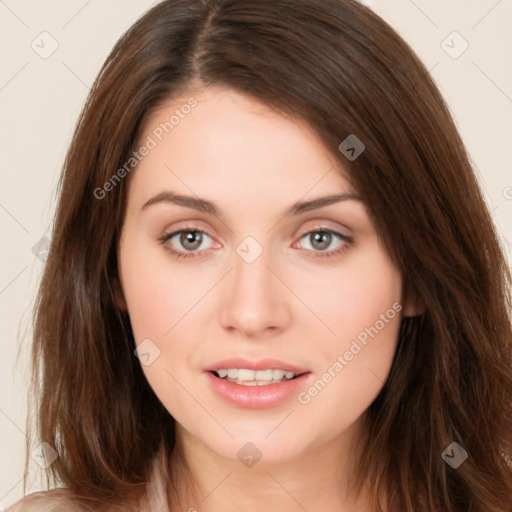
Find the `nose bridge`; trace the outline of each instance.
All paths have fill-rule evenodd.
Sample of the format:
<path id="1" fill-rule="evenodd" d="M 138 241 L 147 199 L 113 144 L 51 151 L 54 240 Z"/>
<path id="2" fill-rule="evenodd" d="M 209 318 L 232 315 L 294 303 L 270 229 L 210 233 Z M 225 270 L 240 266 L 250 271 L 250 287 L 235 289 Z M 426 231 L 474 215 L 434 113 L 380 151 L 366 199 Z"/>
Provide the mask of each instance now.
<path id="1" fill-rule="evenodd" d="M 268 288 L 272 286 L 271 279 L 272 275 L 268 267 L 271 266 L 271 251 L 261 245 L 252 237 L 249 237 L 236 248 L 234 260 L 233 292 L 241 296 L 248 295 L 256 296 L 266 292 L 269 299 L 271 294 Z"/>
<path id="2" fill-rule="evenodd" d="M 282 285 L 269 268 L 276 266 L 272 251 L 258 242 L 254 237 L 248 236 L 236 248 L 233 257 L 233 269 L 229 283 L 227 295 L 223 303 L 222 322 L 225 327 L 232 327 L 242 331 L 255 333 L 270 327 L 282 327 L 286 321 L 288 308 L 286 302 L 285 291 Z"/>

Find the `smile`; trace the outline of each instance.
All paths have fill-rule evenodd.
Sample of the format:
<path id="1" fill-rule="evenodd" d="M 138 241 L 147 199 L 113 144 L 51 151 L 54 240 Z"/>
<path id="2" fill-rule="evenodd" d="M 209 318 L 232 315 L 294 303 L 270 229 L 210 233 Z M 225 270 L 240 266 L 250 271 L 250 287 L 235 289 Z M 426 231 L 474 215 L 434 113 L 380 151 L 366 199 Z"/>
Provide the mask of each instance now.
<path id="1" fill-rule="evenodd" d="M 283 370 L 264 370 L 258 377 L 265 377 L 265 379 L 258 380 L 255 372 L 254 376 L 244 373 L 246 369 L 224 369 L 228 372 L 231 370 L 233 375 L 237 372 L 236 378 L 230 378 L 227 373 L 225 377 L 220 377 L 217 371 L 207 371 L 202 374 L 206 376 L 208 387 L 221 399 L 231 405 L 239 408 L 256 409 L 272 408 L 283 404 L 295 398 L 298 393 L 306 387 L 312 373 L 308 372 L 297 375 L 293 373 L 291 378 L 287 378 L 284 374 L 280 379 L 268 378 L 271 371 L 273 376 L 275 371 L 278 377 Z M 252 377 L 245 381 L 244 377 Z"/>

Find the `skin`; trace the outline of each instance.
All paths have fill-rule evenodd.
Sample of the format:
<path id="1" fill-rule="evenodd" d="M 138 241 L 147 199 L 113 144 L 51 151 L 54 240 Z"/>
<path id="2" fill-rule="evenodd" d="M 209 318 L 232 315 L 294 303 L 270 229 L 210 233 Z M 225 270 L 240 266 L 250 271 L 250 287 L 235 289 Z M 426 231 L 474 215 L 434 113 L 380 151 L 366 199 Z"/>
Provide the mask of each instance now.
<path id="1" fill-rule="evenodd" d="M 283 212 L 295 202 L 338 193 L 356 193 L 344 176 L 344 171 L 307 124 L 285 117 L 257 101 L 228 89 L 210 87 L 192 95 L 199 103 L 141 162 L 130 177 L 127 210 L 118 249 L 120 280 L 118 306 L 128 310 L 137 345 L 148 338 L 160 349 L 160 356 L 142 369 L 156 395 L 177 422 L 177 435 L 202 494 L 194 498 L 182 485 L 183 510 L 214 511 L 224 510 L 345 511 L 368 510 L 364 496 L 357 498 L 348 489 L 353 450 L 365 411 L 383 387 L 392 363 L 401 317 L 419 313 L 415 304 L 403 303 L 403 283 L 398 271 L 389 258 L 361 201 L 347 200 L 294 216 L 283 216 Z M 281 405 L 265 409 L 243 409 L 227 403 L 209 388 L 203 368 L 228 357 L 277 358 L 310 369 L 306 390 L 350 347 L 357 335 L 374 324 L 395 302 L 404 306 L 307 405 L 299 403 L 296 394 Z M 141 210 L 144 203 L 164 190 L 208 199 L 220 207 L 219 216 L 167 202 L 156 203 Z M 165 122 L 191 95 L 168 102 L 146 119 L 140 141 L 144 141 L 160 123 Z M 250 265 L 236 253 L 237 246 L 250 234 L 264 250 Z M 166 233 L 185 228 L 206 230 L 202 242 L 188 242 L 177 236 L 163 244 L 158 240 Z M 263 458 L 250 469 L 237 458 L 237 451 L 249 441 L 258 447 Z M 307 232 L 326 227 L 353 238 L 351 245 L 333 236 L 323 247 Z M 184 253 L 196 252 L 199 256 L 186 259 L 170 254 L 169 247 Z M 320 256 L 341 247 L 345 250 L 330 258 Z"/>

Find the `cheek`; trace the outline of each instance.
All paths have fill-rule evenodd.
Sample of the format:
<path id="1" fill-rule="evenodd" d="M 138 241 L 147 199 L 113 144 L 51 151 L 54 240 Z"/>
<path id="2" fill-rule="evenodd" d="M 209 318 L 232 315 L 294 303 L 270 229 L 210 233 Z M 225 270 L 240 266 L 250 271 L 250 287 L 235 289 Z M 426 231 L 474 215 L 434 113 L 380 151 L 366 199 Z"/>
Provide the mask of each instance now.
<path id="1" fill-rule="evenodd" d="M 188 357 L 188 352 L 191 348 L 190 343 L 183 343 L 180 319 L 186 323 L 186 313 L 201 295 L 196 291 L 190 291 L 194 282 L 172 267 L 171 257 L 163 250 L 156 250 L 146 241 L 127 238 L 120 252 L 122 285 L 129 312 L 131 325 L 136 344 L 145 349 L 140 348 L 141 354 L 149 353 L 149 358 L 140 357 L 141 368 L 149 384 L 159 399 L 169 411 L 178 411 L 186 417 L 193 405 L 184 393 L 178 382 L 185 382 L 183 377 L 176 368 L 183 366 Z"/>
<path id="2" fill-rule="evenodd" d="M 323 321 L 331 332 L 325 331 L 325 339 L 334 349 L 339 349 L 365 329 L 371 327 L 396 303 L 402 303 L 402 280 L 399 272 L 375 239 L 366 245 L 365 250 L 354 251 L 338 268 L 332 269 L 318 279 L 318 275 L 304 286 L 303 291 L 306 301 L 311 308 Z M 395 317 L 396 306 L 388 316 Z"/>
<path id="3" fill-rule="evenodd" d="M 164 248 L 156 248 L 144 240 L 138 243 L 127 242 L 121 251 L 123 289 L 128 308 L 134 336 L 137 342 L 145 338 L 153 338 L 161 342 L 170 337 L 170 332 L 206 291 L 208 283 L 193 275 L 177 265 L 172 256 L 166 252 Z"/>
<path id="4" fill-rule="evenodd" d="M 401 317 L 400 311 L 390 308 L 387 317 L 387 323 L 383 320 L 373 322 L 367 327 L 361 327 L 365 324 L 351 325 L 351 330 L 358 333 L 352 337 L 344 337 L 342 341 L 323 348 L 327 353 L 323 373 L 316 375 L 314 381 L 297 398 L 303 408 L 302 413 L 305 422 L 309 422 L 314 418 L 314 425 L 323 424 L 323 438 L 334 437 L 355 423 L 365 412 L 381 391 L 389 374 L 395 352 Z"/>
<path id="5" fill-rule="evenodd" d="M 325 322 L 334 332 L 319 339 L 316 346 L 324 362 L 324 370 L 302 396 L 302 403 L 315 409 L 319 416 L 325 415 L 324 421 L 332 421 L 336 424 L 348 424 L 364 413 L 383 387 L 389 373 L 395 352 L 402 315 L 402 283 L 400 274 L 381 248 L 376 245 L 348 261 L 341 271 L 321 289 L 322 299 L 318 306 Z"/>

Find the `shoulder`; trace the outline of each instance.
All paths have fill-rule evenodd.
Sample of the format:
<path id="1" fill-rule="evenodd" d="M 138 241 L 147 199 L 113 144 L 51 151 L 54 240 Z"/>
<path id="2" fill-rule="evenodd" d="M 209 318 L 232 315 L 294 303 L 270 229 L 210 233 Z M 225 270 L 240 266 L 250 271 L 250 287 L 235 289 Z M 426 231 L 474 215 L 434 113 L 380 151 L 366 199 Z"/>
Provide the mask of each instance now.
<path id="1" fill-rule="evenodd" d="M 40 491 L 32 493 L 24 497 L 6 509 L 0 512 L 97 512 L 97 507 L 90 505 L 86 505 L 76 499 L 76 495 L 66 488 L 57 488 L 46 491 Z M 121 505 L 116 505 L 109 508 L 109 512 L 147 512 L 145 508 L 140 506 L 140 498 L 139 498 L 130 503 L 126 502 Z M 148 511 L 154 510 L 151 507 Z"/>
<path id="2" fill-rule="evenodd" d="M 5 512 L 84 512 L 84 508 L 79 506 L 72 498 L 70 493 L 67 489 L 61 488 L 44 491 L 34 492 L 24 497 L 9 507 Z"/>

